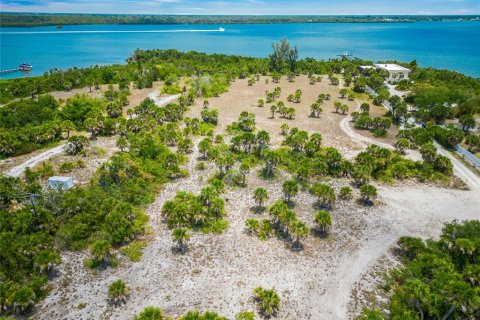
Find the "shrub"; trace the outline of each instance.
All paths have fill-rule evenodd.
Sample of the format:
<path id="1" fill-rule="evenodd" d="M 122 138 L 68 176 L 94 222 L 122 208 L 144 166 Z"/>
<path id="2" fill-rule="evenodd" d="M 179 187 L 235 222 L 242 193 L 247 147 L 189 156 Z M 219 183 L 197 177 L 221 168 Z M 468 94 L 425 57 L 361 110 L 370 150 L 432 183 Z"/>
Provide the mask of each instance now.
<path id="1" fill-rule="evenodd" d="M 376 198 L 377 194 L 377 189 L 373 186 L 369 184 L 365 184 L 360 187 L 360 192 L 362 197 L 362 201 L 367 204 L 371 204 L 373 199 Z"/>
<path id="2" fill-rule="evenodd" d="M 108 295 L 112 304 L 117 305 L 127 302 L 126 301 L 129 290 L 126 285 L 121 279 L 114 281 L 108 288 Z"/>
<path id="3" fill-rule="evenodd" d="M 345 186 L 340 189 L 340 193 L 339 197 L 342 199 L 347 200 L 351 199 L 353 197 L 352 193 L 352 189 L 349 186 Z"/>
<path id="4" fill-rule="evenodd" d="M 150 306 L 151 307 L 146 307 L 141 313 L 135 316 L 134 320 L 164 320 L 166 319 L 161 309 L 159 308 L 154 307 Z"/>
<path id="5" fill-rule="evenodd" d="M 260 312 L 267 317 L 274 316 L 280 308 L 280 298 L 277 293 L 273 290 L 268 290 L 261 287 L 254 288 L 254 297 L 257 302 Z"/>

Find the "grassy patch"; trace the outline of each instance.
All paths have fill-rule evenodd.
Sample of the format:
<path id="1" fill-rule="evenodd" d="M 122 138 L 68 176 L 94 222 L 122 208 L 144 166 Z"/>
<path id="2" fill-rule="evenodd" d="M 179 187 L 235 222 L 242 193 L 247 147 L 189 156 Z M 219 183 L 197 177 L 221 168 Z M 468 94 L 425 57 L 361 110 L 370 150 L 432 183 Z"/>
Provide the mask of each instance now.
<path id="1" fill-rule="evenodd" d="M 143 250 L 147 245 L 146 241 L 135 240 L 135 241 L 126 246 L 121 248 L 120 251 L 123 254 L 131 261 L 134 262 L 140 262 L 143 254 Z"/>

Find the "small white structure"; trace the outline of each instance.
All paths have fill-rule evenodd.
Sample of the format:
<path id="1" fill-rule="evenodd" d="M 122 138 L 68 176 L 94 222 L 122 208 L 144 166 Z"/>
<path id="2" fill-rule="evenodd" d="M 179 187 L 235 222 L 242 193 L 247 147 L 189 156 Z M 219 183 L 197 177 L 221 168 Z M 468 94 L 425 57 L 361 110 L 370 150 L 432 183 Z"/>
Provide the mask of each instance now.
<path id="1" fill-rule="evenodd" d="M 388 72 L 389 73 L 389 77 L 387 79 L 388 82 L 398 82 L 402 80 L 409 79 L 409 75 L 411 71 L 410 69 L 401 66 L 396 64 L 375 64 L 375 67 L 380 70 L 384 70 Z"/>
<path id="2" fill-rule="evenodd" d="M 360 72 L 364 73 L 368 70 L 373 69 L 375 69 L 375 67 L 370 65 L 362 65 L 358 67 Z"/>
<path id="3" fill-rule="evenodd" d="M 74 181 L 72 177 L 53 176 L 48 179 L 48 180 L 50 188 L 58 190 L 66 190 L 70 189 L 74 187 Z"/>

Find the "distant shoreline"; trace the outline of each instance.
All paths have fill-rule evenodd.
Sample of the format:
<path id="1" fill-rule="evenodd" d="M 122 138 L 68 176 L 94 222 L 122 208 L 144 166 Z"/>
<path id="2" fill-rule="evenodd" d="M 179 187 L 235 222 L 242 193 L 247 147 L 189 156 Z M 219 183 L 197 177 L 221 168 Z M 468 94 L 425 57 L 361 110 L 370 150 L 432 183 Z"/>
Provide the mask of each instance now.
<path id="1" fill-rule="evenodd" d="M 153 25 L 181 25 L 202 24 L 206 25 L 223 24 L 278 24 L 301 23 L 413 23 L 423 21 L 480 21 L 480 15 L 367 15 L 327 15 L 323 16 L 315 15 L 310 16 L 298 15 L 178 15 L 137 15 L 117 14 L 113 15 L 109 14 L 66 14 L 30 13 L 16 13 L 2 12 L 0 15 L 0 27 L 28 27 L 51 26 L 80 25 Z"/>

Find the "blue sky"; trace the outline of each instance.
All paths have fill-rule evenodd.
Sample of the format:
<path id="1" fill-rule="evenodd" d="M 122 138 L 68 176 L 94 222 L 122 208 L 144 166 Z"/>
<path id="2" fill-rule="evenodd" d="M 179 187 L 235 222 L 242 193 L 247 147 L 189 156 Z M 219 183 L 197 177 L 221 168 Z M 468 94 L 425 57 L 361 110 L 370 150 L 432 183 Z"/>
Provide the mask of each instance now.
<path id="1" fill-rule="evenodd" d="M 279 0 L 184 0 L 43 0 L 0 0 L 0 11 L 21 12 L 91 13 L 127 13 L 164 14 L 296 14 L 340 15 L 347 14 L 480 14 L 480 0 L 299 0 L 295 1 Z"/>

